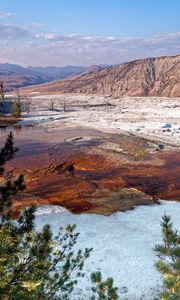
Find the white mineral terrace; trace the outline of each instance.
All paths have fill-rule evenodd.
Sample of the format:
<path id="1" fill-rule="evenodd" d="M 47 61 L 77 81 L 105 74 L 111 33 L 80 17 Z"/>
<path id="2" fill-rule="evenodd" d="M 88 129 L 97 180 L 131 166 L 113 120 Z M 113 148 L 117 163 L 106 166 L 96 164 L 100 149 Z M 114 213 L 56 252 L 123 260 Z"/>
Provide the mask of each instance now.
<path id="1" fill-rule="evenodd" d="M 114 278 L 115 284 L 119 289 L 120 300 L 130 299 L 133 300 L 138 300 L 142 299 L 147 300 L 152 299 L 162 282 L 159 274 L 156 270 L 154 266 L 156 258 L 153 249 L 156 243 L 161 243 L 161 231 L 160 224 L 163 213 L 171 216 L 175 227 L 180 229 L 180 203 L 174 202 L 162 201 L 161 205 L 145 206 L 139 206 L 134 210 L 123 213 L 118 212 L 109 217 L 85 214 L 77 215 L 72 214 L 64 209 L 59 207 L 47 206 L 38 209 L 37 213 L 36 222 L 38 228 L 47 223 L 51 223 L 54 233 L 57 233 L 60 226 L 66 226 L 68 223 L 77 225 L 76 231 L 80 233 L 76 249 L 88 247 L 93 247 L 93 251 L 87 260 L 84 269 L 86 276 L 79 284 L 76 288 L 74 294 L 71 299 L 87 299 L 90 294 L 90 286 L 91 288 L 90 276 L 91 272 L 101 270 L 104 278 L 111 276 Z"/>
<path id="2" fill-rule="evenodd" d="M 177 147 L 180 145 L 180 98 L 165 98 L 149 97 L 145 98 L 141 97 L 126 97 L 115 99 L 106 97 L 79 95 L 67 95 L 63 94 L 55 95 L 42 95 L 32 94 L 32 107 L 29 115 L 23 114 L 24 118 L 22 122 L 26 124 L 35 124 L 45 126 L 50 131 L 58 130 L 63 128 L 88 127 L 98 129 L 105 132 L 110 132 L 119 133 L 123 132 L 130 133 L 153 140 L 159 140 L 165 143 L 169 143 Z M 50 111 L 49 108 L 53 100 L 55 111 Z M 65 104 L 65 113 L 64 110 L 64 102 Z"/>

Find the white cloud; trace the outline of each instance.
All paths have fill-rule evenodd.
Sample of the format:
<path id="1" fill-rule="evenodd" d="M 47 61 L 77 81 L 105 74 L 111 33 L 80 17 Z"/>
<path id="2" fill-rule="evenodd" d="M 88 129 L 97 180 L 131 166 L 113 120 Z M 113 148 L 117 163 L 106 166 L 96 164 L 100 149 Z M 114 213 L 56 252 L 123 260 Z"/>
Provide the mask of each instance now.
<path id="1" fill-rule="evenodd" d="M 30 33 L 25 27 L 21 26 L 22 27 L 12 24 L 0 24 L 0 39 L 2 39 L 14 41 L 14 39 L 21 39 L 30 36 Z"/>
<path id="2" fill-rule="evenodd" d="M 35 34 L 35 38 L 45 40 L 56 41 L 60 41 L 66 39 L 67 39 L 69 38 L 55 33 L 51 33 L 43 34 L 45 33 L 41 33 L 39 34 Z"/>
<path id="3" fill-rule="evenodd" d="M 0 19 L 14 18 L 15 16 L 15 14 L 11 12 L 0 12 Z"/>
<path id="4" fill-rule="evenodd" d="M 175 32 L 162 35 L 158 35 L 146 38 L 142 37 L 128 37 L 106 36 L 87 36 L 75 34 L 64 35 L 57 32 L 41 32 L 43 25 L 34 23 L 21 26 L 10 24 L 0 24 L 0 38 L 6 47 L 0 47 L 0 53 L 1 61 L 26 65 L 55 65 L 59 66 L 68 64 L 79 65 L 102 64 L 115 64 L 139 58 L 164 55 L 172 55 L 179 54 L 180 50 L 180 32 Z"/>

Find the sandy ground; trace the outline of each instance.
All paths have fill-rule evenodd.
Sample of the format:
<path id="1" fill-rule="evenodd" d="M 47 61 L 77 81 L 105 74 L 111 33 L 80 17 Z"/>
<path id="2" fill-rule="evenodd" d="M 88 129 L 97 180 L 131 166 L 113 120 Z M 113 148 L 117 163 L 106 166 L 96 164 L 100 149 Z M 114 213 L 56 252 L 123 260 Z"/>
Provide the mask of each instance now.
<path id="1" fill-rule="evenodd" d="M 126 97 L 115 99 L 106 97 L 79 95 L 68 95 L 64 94 L 54 95 L 42 95 L 32 94 L 31 97 L 32 101 L 30 115 L 23 114 L 23 123 L 37 124 L 48 128 L 48 131 L 52 131 L 70 127 L 88 127 L 97 129 L 106 132 L 119 133 L 124 132 L 133 134 L 153 140 L 157 140 L 163 143 L 168 143 L 178 147 L 180 146 L 180 98 L 165 98 L 149 97 L 145 98 L 141 97 Z M 49 108 L 53 101 L 55 111 L 50 111 Z"/>

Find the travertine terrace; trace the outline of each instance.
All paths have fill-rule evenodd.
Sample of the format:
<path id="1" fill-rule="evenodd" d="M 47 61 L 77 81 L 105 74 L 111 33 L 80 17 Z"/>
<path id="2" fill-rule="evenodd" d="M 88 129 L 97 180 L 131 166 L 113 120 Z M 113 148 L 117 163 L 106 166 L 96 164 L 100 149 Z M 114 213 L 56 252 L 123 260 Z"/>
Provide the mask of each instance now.
<path id="1" fill-rule="evenodd" d="M 46 127 L 50 131 L 66 128 L 85 127 L 98 129 L 104 132 L 133 134 L 139 136 L 147 138 L 153 141 L 155 140 L 169 144 L 179 148 L 180 144 L 180 98 L 150 97 L 123 97 L 117 98 L 102 96 L 75 95 L 71 94 L 42 95 L 37 93 L 30 94 L 32 101 L 32 109 L 30 115 L 24 115 L 23 122 L 25 124 L 35 124 Z M 51 112 L 48 108 L 53 100 L 55 110 Z"/>

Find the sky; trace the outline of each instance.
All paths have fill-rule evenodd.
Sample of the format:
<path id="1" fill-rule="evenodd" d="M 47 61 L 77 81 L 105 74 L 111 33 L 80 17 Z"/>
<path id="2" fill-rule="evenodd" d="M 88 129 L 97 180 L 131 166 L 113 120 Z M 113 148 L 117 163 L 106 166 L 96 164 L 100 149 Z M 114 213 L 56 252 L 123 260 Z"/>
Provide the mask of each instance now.
<path id="1" fill-rule="evenodd" d="M 25 0 L 0 0 L 0 63 L 12 63 L 19 64 L 23 66 L 45 66 L 52 65 L 56 66 L 73 65 L 116 64 L 135 59 L 157 56 L 180 54 L 180 20 L 179 16 L 180 8 L 180 0 Z"/>

